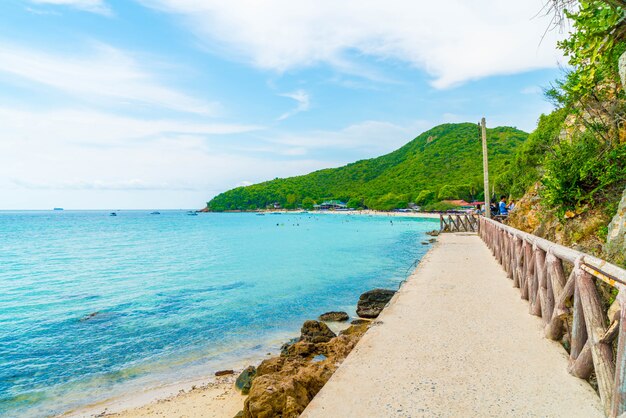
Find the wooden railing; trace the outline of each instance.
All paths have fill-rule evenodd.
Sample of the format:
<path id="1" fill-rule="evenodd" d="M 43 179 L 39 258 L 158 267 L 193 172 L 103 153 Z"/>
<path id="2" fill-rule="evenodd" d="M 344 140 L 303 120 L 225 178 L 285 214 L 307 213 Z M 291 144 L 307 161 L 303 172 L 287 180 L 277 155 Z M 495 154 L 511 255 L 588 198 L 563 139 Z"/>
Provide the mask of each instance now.
<path id="1" fill-rule="evenodd" d="M 587 379 L 595 372 L 600 397 L 606 416 L 617 417 L 626 411 L 626 292 L 626 270 L 590 255 L 565 247 L 486 218 L 480 217 L 480 235 L 513 282 L 514 287 L 520 288 L 522 298 L 528 300 L 530 313 L 542 317 L 546 338 L 558 341 L 570 339 L 570 347 L 568 372 L 580 378 Z M 596 285 L 598 279 L 619 291 L 617 299 L 622 309 L 616 312 L 612 318 L 608 318 Z"/>
<path id="2" fill-rule="evenodd" d="M 440 214 L 440 232 L 478 232 L 479 224 L 478 219 L 475 215 L 469 214 Z"/>

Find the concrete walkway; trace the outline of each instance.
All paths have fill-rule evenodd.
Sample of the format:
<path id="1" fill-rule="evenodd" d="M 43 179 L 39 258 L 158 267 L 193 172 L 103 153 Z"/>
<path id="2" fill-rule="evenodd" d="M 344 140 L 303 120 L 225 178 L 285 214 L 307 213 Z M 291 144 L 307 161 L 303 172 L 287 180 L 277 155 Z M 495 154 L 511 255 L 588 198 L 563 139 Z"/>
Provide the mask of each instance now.
<path id="1" fill-rule="evenodd" d="M 599 399 L 587 383 L 568 374 L 566 352 L 559 344 L 543 338 L 541 320 L 528 314 L 528 307 L 487 248 L 477 236 L 444 234 L 377 320 L 381 323 L 371 328 L 305 411 L 301 417 L 510 417 L 603 417 Z"/>

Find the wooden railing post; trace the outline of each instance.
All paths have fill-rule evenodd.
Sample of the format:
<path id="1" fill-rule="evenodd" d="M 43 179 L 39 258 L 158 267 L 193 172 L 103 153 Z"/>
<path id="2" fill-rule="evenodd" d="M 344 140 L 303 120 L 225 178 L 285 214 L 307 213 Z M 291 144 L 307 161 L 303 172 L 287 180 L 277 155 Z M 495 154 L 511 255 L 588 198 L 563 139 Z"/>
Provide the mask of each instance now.
<path id="1" fill-rule="evenodd" d="M 618 300 L 620 304 L 618 345 L 616 364 L 613 399 L 611 414 L 612 417 L 617 417 L 622 415 L 626 410 L 626 346 L 626 293 L 622 290 L 618 295 Z"/>
<path id="2" fill-rule="evenodd" d="M 584 313 L 585 323 L 598 385 L 598 390 L 606 415 L 610 414 L 612 405 L 613 387 L 615 376 L 615 366 L 612 359 L 613 353 L 610 345 L 600 341 L 605 334 L 607 330 L 605 314 L 602 310 L 601 305 L 592 276 L 585 271 L 579 270 L 576 277 L 576 287 L 579 291 L 582 308 Z"/>

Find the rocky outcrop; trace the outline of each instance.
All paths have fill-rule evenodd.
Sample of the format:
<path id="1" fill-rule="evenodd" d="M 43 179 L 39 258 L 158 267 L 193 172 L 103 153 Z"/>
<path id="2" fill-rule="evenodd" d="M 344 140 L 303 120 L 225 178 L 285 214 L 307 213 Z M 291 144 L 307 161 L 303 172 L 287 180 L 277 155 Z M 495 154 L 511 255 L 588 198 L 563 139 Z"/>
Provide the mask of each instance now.
<path id="1" fill-rule="evenodd" d="M 346 312 L 340 311 L 331 311 L 320 315 L 319 320 L 322 321 L 326 321 L 343 322 L 348 321 L 350 317 L 349 316 Z"/>
<path id="2" fill-rule="evenodd" d="M 252 385 L 253 381 L 257 375 L 257 371 L 254 366 L 250 366 L 243 370 L 242 373 L 237 378 L 235 383 L 235 387 L 240 390 L 243 395 L 248 394 Z"/>
<path id="3" fill-rule="evenodd" d="M 312 344 L 327 342 L 337 336 L 325 323 L 317 321 L 311 320 L 307 320 L 303 325 L 301 329 L 301 336 L 300 341 L 305 342 L 314 343 Z"/>
<path id="4" fill-rule="evenodd" d="M 626 251 L 626 189 L 624 191 L 616 213 L 608 226 L 607 241 L 605 247 L 605 252 L 615 259 L 616 262 L 624 262 Z"/>
<path id="5" fill-rule="evenodd" d="M 376 318 L 391 299 L 395 293 L 395 290 L 383 289 L 375 289 L 364 293 L 360 297 L 357 306 L 357 313 L 359 317 L 366 318 Z"/>
<path id="6" fill-rule="evenodd" d="M 314 343 L 303 339 L 289 346 L 286 352 L 280 356 L 264 360 L 256 370 L 256 376 L 244 405 L 243 416 L 247 418 L 266 418 L 273 417 L 294 418 L 299 416 L 304 410 L 308 404 L 319 391 L 352 349 L 367 329 L 367 325 L 358 325 L 350 327 L 327 341 Z M 303 329 L 312 330 L 319 328 L 311 323 L 321 324 L 316 321 L 307 321 Z M 321 332 L 326 335 L 325 331 Z"/>

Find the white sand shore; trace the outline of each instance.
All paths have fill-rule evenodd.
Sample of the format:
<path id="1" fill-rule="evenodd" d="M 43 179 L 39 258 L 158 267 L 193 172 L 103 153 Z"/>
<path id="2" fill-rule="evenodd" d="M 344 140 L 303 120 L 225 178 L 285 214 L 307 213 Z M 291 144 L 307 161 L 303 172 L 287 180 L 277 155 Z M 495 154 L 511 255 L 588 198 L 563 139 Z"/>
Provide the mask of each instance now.
<path id="1" fill-rule="evenodd" d="M 108 417 L 125 418 L 156 417 L 156 416 L 177 418 L 178 417 L 198 418 L 203 417 L 220 418 L 227 417 L 231 418 L 242 409 L 245 398 L 233 385 L 240 370 L 236 370 L 233 375 L 206 379 L 200 381 L 168 386 L 163 388 L 134 392 L 118 399 L 109 400 L 60 415 L 64 418 Z"/>
<path id="2" fill-rule="evenodd" d="M 325 211 L 313 212 L 323 214 L 344 215 L 369 216 L 399 217 L 426 218 L 435 219 L 439 219 L 440 215 L 437 213 L 411 212 L 400 212 L 382 211 L 364 210 L 359 211 Z"/>
<path id="3" fill-rule="evenodd" d="M 262 212 L 268 214 L 277 213 L 286 215 L 293 214 L 313 214 L 336 215 L 369 216 L 392 217 L 403 217 L 420 218 L 439 219 L 440 215 L 437 213 L 413 212 L 400 212 L 384 211 L 364 210 L 356 211 L 358 210 L 348 211 L 342 210 L 334 211 L 330 210 L 326 211 L 313 211 L 309 212 L 297 211 L 276 210 L 272 211 Z"/>

